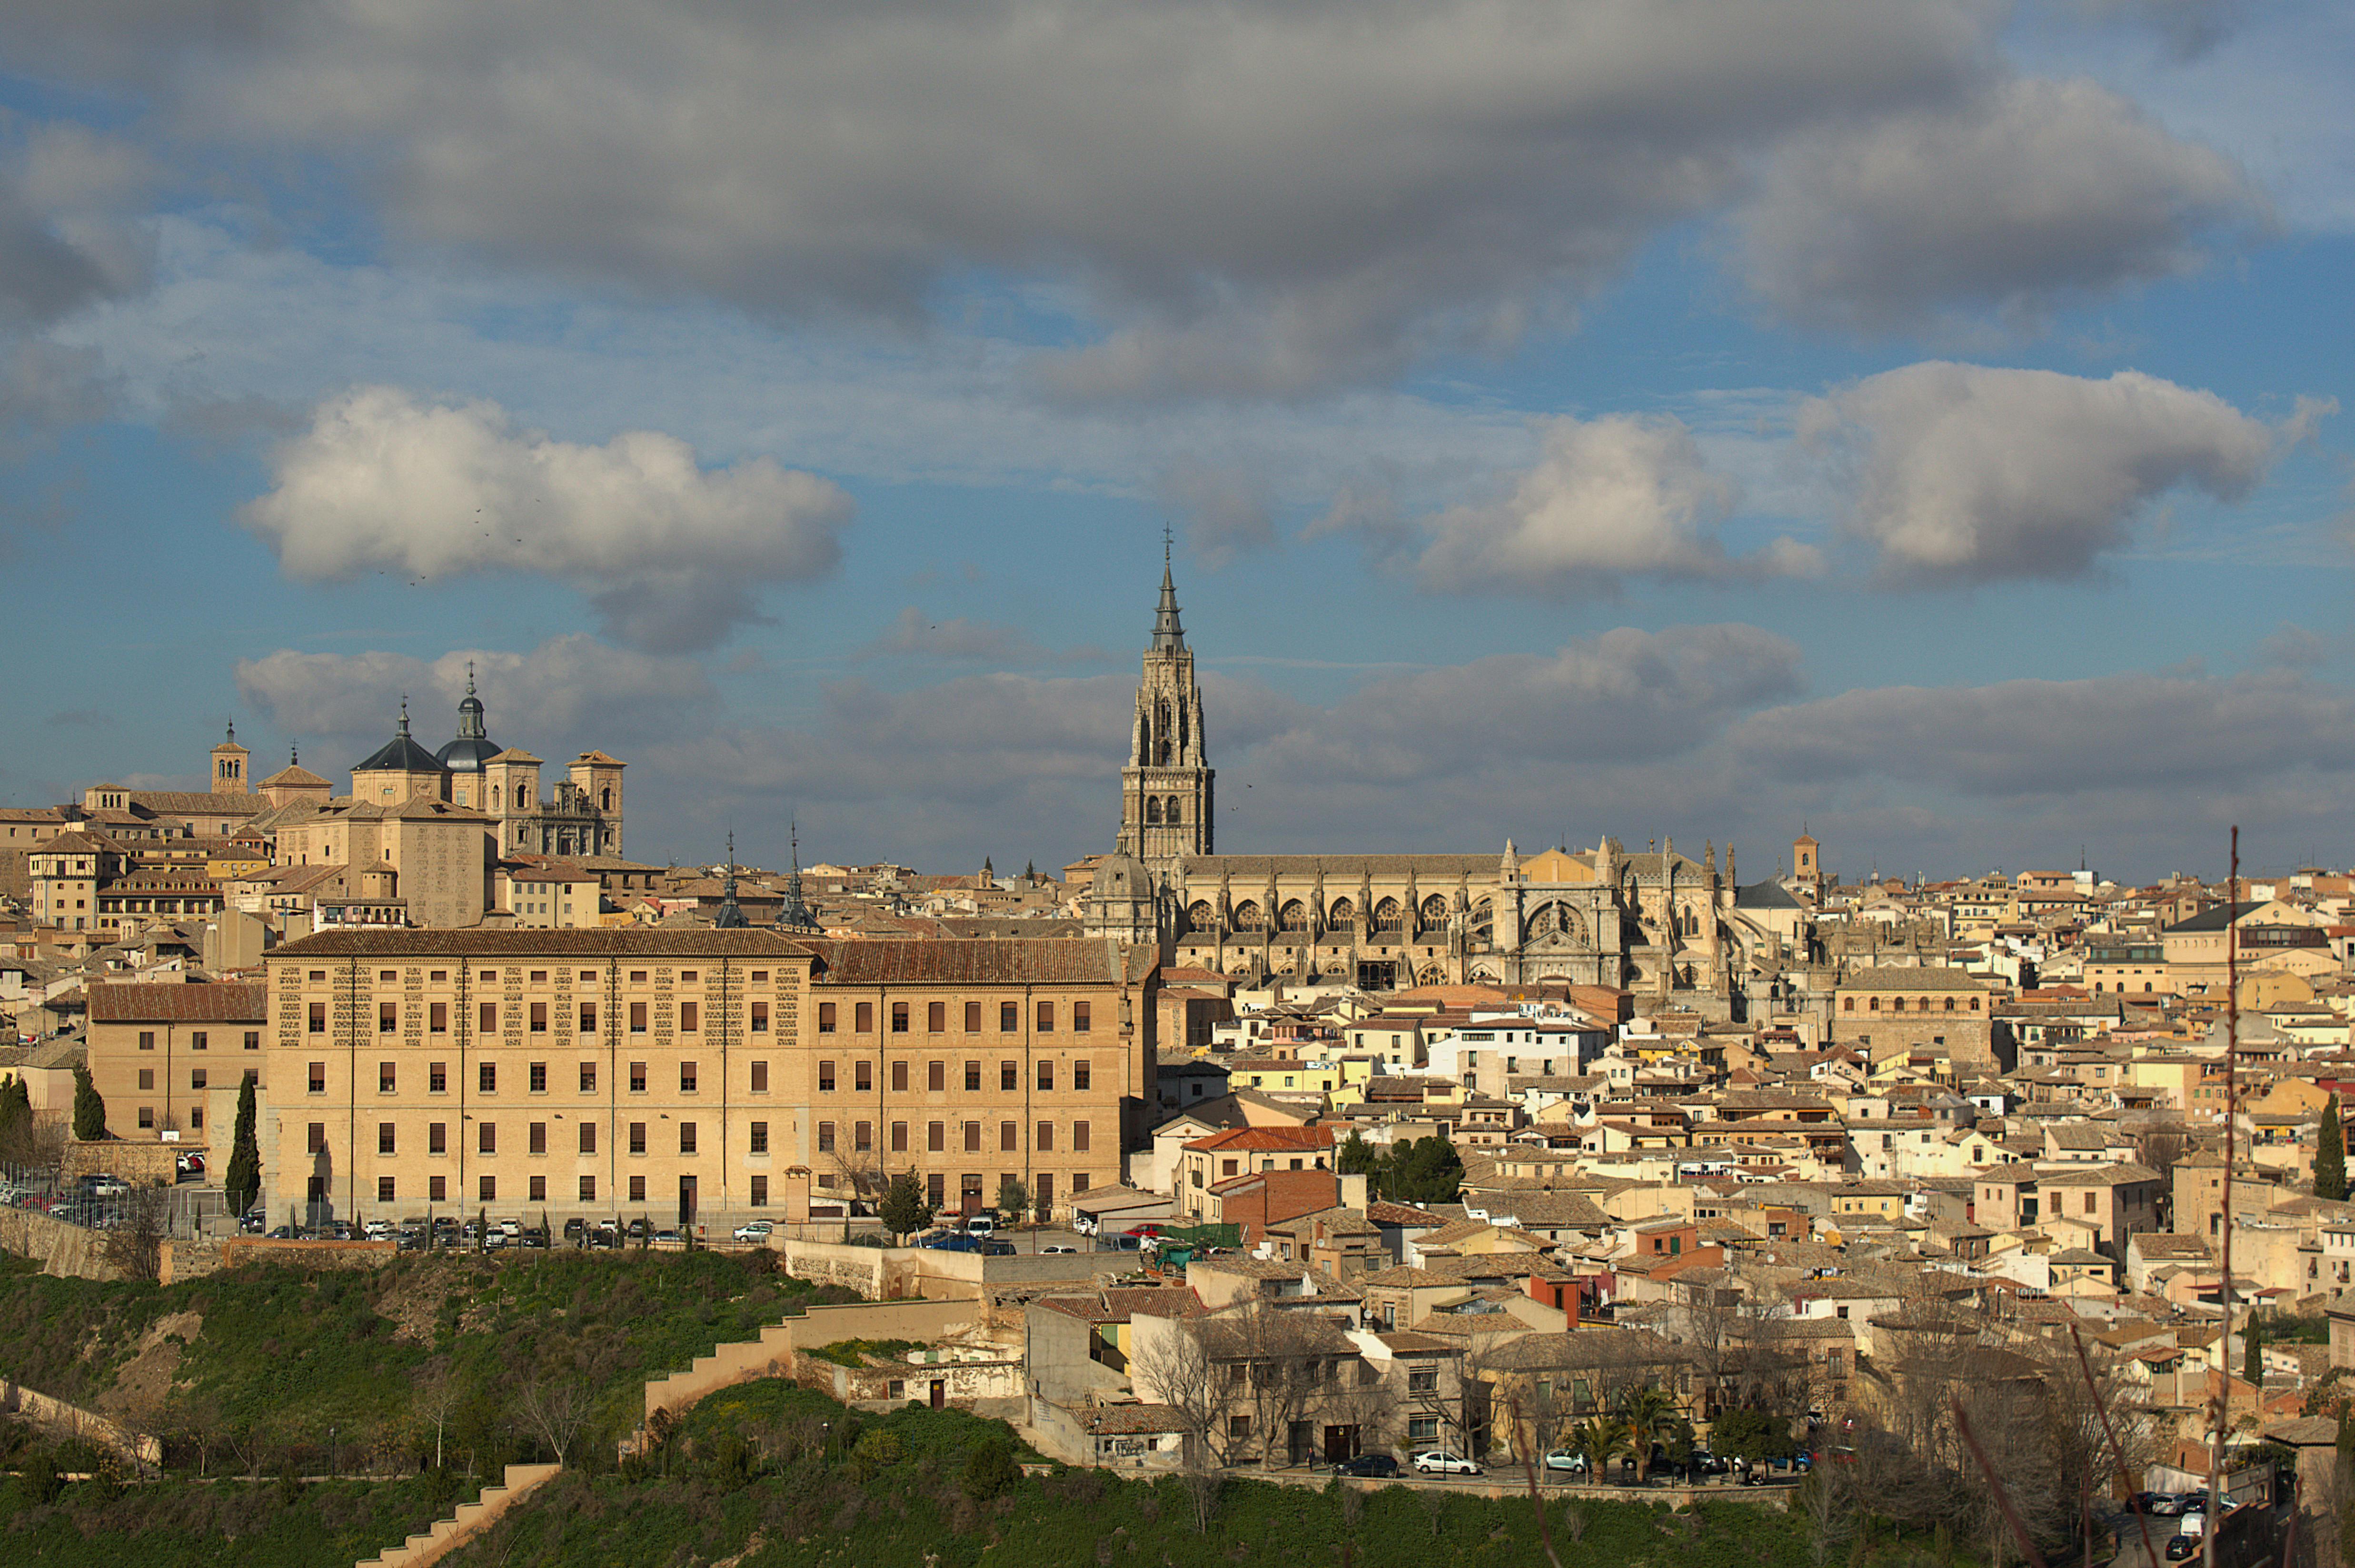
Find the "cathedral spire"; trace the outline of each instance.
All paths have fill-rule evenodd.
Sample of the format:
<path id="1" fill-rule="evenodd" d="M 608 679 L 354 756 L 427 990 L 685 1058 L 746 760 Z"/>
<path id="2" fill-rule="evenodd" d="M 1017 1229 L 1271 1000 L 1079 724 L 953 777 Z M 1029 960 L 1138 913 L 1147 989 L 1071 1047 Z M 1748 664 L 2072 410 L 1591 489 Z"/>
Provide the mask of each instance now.
<path id="1" fill-rule="evenodd" d="M 737 901 L 737 875 L 733 849 L 732 828 L 727 837 L 729 859 L 723 886 L 723 901 L 714 920 L 714 926 L 719 929 L 739 929 L 746 926 L 747 922 Z"/>
<path id="2" fill-rule="evenodd" d="M 1165 526 L 1165 569 L 1155 624 L 1152 647 L 1155 652 L 1181 652 L 1185 645 L 1171 568 L 1171 536 Z"/>
<path id="3" fill-rule="evenodd" d="M 780 929 L 815 930 L 817 925 L 805 901 L 802 877 L 798 860 L 798 837 L 796 821 L 791 827 L 792 856 L 790 871 L 777 923 Z"/>

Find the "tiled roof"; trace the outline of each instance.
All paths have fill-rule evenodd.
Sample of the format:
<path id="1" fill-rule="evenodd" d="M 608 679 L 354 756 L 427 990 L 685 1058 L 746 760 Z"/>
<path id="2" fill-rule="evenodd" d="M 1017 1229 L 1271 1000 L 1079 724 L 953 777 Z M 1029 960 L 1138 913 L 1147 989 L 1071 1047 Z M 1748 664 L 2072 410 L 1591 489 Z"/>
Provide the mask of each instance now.
<path id="1" fill-rule="evenodd" d="M 272 959 L 387 958 L 406 955 L 466 958 L 531 957 L 737 957 L 787 959 L 805 955 L 814 944 L 758 929 L 663 928 L 641 927 L 570 930 L 488 930 L 330 932 L 281 944 L 267 955 Z"/>
<path id="2" fill-rule="evenodd" d="M 882 939 L 849 942 L 807 941 L 798 945 L 816 955 L 821 965 L 814 977 L 819 985 L 939 984 L 1001 984 L 1077 985 L 1136 983 L 1151 972 L 1156 957 L 1149 946 L 1124 947 L 1087 939 L 1029 938 L 926 942 Z M 1100 1027 L 1112 1029 L 1114 1020 L 1098 1019 Z"/>
<path id="3" fill-rule="evenodd" d="M 267 986 L 261 983 L 229 982 L 211 984 L 186 983 L 93 983 L 89 988 L 90 1022 L 261 1022 L 267 1016 Z"/>

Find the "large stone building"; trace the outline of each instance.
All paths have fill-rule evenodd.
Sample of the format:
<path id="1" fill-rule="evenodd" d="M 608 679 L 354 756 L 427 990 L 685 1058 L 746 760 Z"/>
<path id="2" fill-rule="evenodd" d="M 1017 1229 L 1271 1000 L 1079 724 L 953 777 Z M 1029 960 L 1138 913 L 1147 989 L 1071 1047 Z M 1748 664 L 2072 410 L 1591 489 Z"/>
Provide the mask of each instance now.
<path id="1" fill-rule="evenodd" d="M 1793 923 L 1803 912 L 1776 882 L 1740 887 L 1730 845 L 1721 869 L 1713 844 L 1697 862 L 1666 843 L 1631 853 L 1607 837 L 1590 851 L 1554 848 L 1524 858 L 1508 840 L 1501 854 L 1214 854 L 1212 781 L 1202 709 L 1167 564 L 1136 701 L 1115 850 L 1092 863 L 1082 918 L 1090 934 L 1158 944 L 1168 960 L 1228 975 L 1334 978 L 1376 990 L 1417 985 L 1555 980 L 1626 988 L 1657 1007 L 1685 1007 L 1716 1019 L 1746 1017 L 1751 1004 L 1776 995 L 1785 971 L 1808 963 L 1808 933 Z"/>
<path id="2" fill-rule="evenodd" d="M 478 811 L 495 826 L 495 845 L 501 855 L 520 852 L 569 858 L 619 857 L 623 853 L 623 763 L 599 750 L 583 751 L 566 766 L 566 776 L 542 796 L 539 776 L 543 760 L 517 747 L 500 748 L 487 737 L 484 709 L 470 669 L 456 736 L 434 754 L 411 740 L 405 698 L 394 739 L 353 768 L 353 800 L 364 804 L 387 804 L 416 796 Z"/>
<path id="3" fill-rule="evenodd" d="M 264 1090 L 265 987 L 259 983 L 104 982 L 88 987 L 88 1061 L 94 1085 L 106 1105 L 108 1132 L 120 1138 L 153 1138 L 176 1131 L 199 1147 L 209 1141 L 226 1151 L 238 1090 L 248 1077 Z"/>
<path id="4" fill-rule="evenodd" d="M 715 1225 L 755 1213 L 793 1221 L 873 1196 L 889 1176 L 915 1171 L 936 1207 L 980 1208 L 1013 1176 L 1051 1211 L 1094 1186 L 1116 1185 L 1154 1101 L 1154 952 L 1087 939 L 826 942 L 751 929 L 637 928 L 600 930 L 329 932 L 268 953 L 270 1095 L 262 1154 L 272 1218 L 405 1218 L 452 1206 L 505 1215 L 633 1215 Z"/>

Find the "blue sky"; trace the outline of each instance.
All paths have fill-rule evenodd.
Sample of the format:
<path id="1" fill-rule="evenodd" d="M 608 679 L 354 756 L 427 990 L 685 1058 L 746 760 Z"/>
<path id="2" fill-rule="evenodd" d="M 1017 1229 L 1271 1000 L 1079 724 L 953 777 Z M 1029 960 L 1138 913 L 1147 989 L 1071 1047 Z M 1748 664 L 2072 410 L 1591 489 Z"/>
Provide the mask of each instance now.
<path id="1" fill-rule="evenodd" d="M 2355 25 L 2341 7 L 2171 0 L 1523 3 L 772 7 L 682 0 L 373 9 L 347 0 L 242 7 L 230 27 L 150 0 L 32 8 L 0 52 L 0 570 L 13 632 L 0 799 L 52 802 L 101 777 L 193 784 L 224 721 L 273 764 L 292 744 L 333 777 L 383 738 L 401 694 L 438 743 L 472 658 L 499 740 L 554 759 L 598 744 L 631 762 L 633 854 L 709 859 L 730 825 L 754 859 L 781 860 L 789 819 L 818 859 L 1054 865 L 1108 842 L 1122 733 L 1167 522 L 1208 708 L 1230 851 L 1729 840 L 1764 874 L 1804 821 L 1847 875 L 2091 863 L 2123 879 L 2220 869 L 2231 822 L 2258 867 L 2355 860 L 2343 805 L 2355 769 L 2348 366 L 2355 363 Z"/>

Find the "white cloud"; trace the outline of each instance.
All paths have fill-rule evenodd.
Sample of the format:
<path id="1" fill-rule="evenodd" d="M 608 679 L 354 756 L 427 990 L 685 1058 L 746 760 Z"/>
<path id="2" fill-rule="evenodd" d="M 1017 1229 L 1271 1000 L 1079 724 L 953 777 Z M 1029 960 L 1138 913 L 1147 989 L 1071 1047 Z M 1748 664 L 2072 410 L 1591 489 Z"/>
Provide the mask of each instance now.
<path id="1" fill-rule="evenodd" d="M 1222 570 L 1241 553 L 1269 549 L 1275 544 L 1271 479 L 1257 461 L 1215 464 L 1189 458 L 1172 464 L 1161 474 L 1156 487 L 1161 498 L 1185 519 L 1187 539 L 1196 558 L 1209 571 Z"/>
<path id="2" fill-rule="evenodd" d="M 1876 331 L 1903 328 L 1954 312 L 1990 309 L 2019 325 L 2036 325 L 2059 303 L 2192 270 L 2219 233 L 2268 221 L 2268 203 L 2236 164 L 2211 149 L 2174 138 L 2126 99 L 2089 80 L 2011 80 L 1966 103 L 1910 110 L 1888 117 L 1828 124 L 1795 137 L 1771 154 L 1761 186 L 1733 214 L 1742 270 L 1752 288 L 1780 315 L 1803 323 Z"/>
<path id="3" fill-rule="evenodd" d="M 755 592 L 767 584 L 806 581 L 830 572 L 840 556 L 836 532 L 850 519 L 851 503 L 831 482 L 755 457 L 719 470 L 703 470 L 687 443 L 660 432 L 628 431 L 599 447 L 558 441 L 540 432 L 516 429 L 496 404 L 425 405 L 396 388 L 359 388 L 317 407 L 309 431 L 280 445 L 273 457 L 273 489 L 244 508 L 245 524 L 272 545 L 289 576 L 309 581 L 347 579 L 369 569 L 428 581 L 473 573 L 508 571 L 545 574 L 585 592 L 617 638 L 658 652 L 711 645 L 757 612 Z"/>
<path id="4" fill-rule="evenodd" d="M 1849 527 L 1875 549 L 1881 579 L 1892 584 L 1941 585 L 2019 578 L 2067 578 L 2083 575 L 2129 540 L 2132 525 L 2147 503 L 2180 485 L 2225 499 L 2240 498 L 2263 477 L 2279 446 L 2275 432 L 2215 396 L 2132 370 L 2094 380 L 2046 371 L 1926 361 L 1864 379 L 1806 404 L 1800 418 L 1801 437 L 1844 472 L 1851 505 Z"/>
<path id="5" fill-rule="evenodd" d="M 1537 594 L 1611 592 L 1631 576 L 1705 579 L 1811 574 L 1821 568 L 1815 550 L 1785 539 L 1759 556 L 1729 556 L 1717 531 L 1739 497 L 1734 484 L 1710 469 L 1687 427 L 1672 416 L 1610 415 L 1586 421 L 1563 417 L 1545 424 L 1539 464 L 1518 477 L 1510 495 L 1487 505 L 1457 507 L 1430 521 L 1432 538 L 1416 568 L 1423 585 L 1440 591 L 1487 589 Z"/>
<path id="6" fill-rule="evenodd" d="M 237 663 L 236 680 L 242 702 L 267 714 L 273 727 L 313 749 L 309 766 L 331 777 L 392 735 L 402 698 L 408 699 L 414 738 L 432 751 L 455 733 L 455 711 L 472 666 L 492 738 L 559 762 L 571 752 L 599 745 L 634 762 L 632 747 L 668 737 L 712 715 L 717 696 L 700 667 L 689 659 L 657 656 L 606 645 L 582 634 L 552 638 L 526 653 L 477 649 L 451 651 L 431 661 L 380 650 L 343 656 L 287 649 Z"/>

